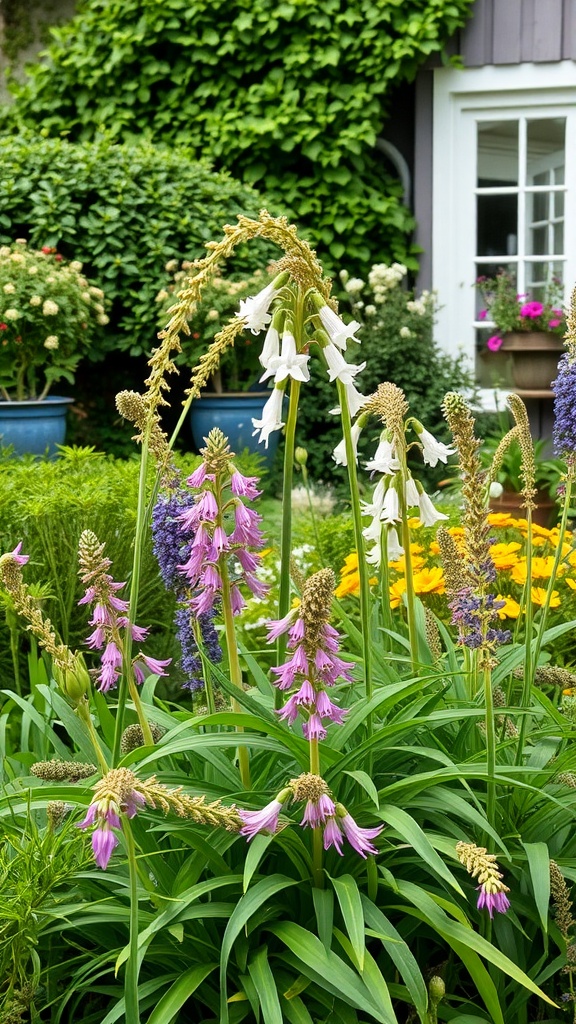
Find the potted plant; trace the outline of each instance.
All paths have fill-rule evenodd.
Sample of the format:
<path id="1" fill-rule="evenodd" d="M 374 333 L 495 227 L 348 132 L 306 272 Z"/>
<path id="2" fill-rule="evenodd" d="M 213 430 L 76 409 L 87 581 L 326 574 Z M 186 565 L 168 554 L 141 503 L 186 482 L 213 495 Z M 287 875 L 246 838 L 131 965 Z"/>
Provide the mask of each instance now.
<path id="1" fill-rule="evenodd" d="M 54 248 L 46 246 L 39 250 L 29 248 L 25 240 L 19 239 L 10 245 L 0 246 L 0 434 L 3 445 L 12 445 L 17 453 L 42 454 L 47 448 L 51 451 L 65 440 L 66 409 L 73 399 L 48 394 L 52 385 L 63 379 L 73 385 L 75 371 L 99 326 L 107 323 L 103 292 L 90 284 L 82 272 L 82 264 L 78 261 L 67 262 Z"/>
<path id="2" fill-rule="evenodd" d="M 263 369 L 259 359 L 264 341 L 247 330 L 237 337 L 235 344 L 224 353 L 218 371 L 211 376 L 208 387 L 201 398 L 193 401 L 190 414 L 192 435 L 197 449 L 203 444 L 203 440 L 212 427 L 219 427 L 229 439 L 234 450 L 238 452 L 246 448 L 261 455 L 270 463 L 278 443 L 278 434 L 272 436 L 266 453 L 253 437 L 252 419 L 260 417 L 271 392 L 259 382 Z M 202 300 L 188 321 L 190 334 L 180 338 L 182 350 L 174 359 L 175 364 L 191 370 L 227 322 L 237 313 L 242 300 L 261 291 L 271 280 L 261 269 L 250 274 L 228 278 L 215 277 L 204 290 Z M 166 263 L 166 270 L 172 274 L 171 281 L 156 295 L 156 301 L 160 304 L 158 322 L 164 327 L 177 297 L 180 285 L 191 265 L 187 260 L 179 265 L 175 259 Z"/>
<path id="3" fill-rule="evenodd" d="M 502 270 L 493 278 L 479 277 L 476 284 L 485 301 L 485 308 L 479 312 L 478 319 L 491 322 L 496 330 L 486 341 L 487 352 L 495 353 L 501 351 L 511 356 L 513 385 L 522 390 L 549 390 L 552 379 L 556 376 L 558 360 L 562 350 L 562 338 L 566 329 L 565 319 L 562 307 L 561 286 L 558 279 L 553 278 L 542 301 L 536 300 L 528 293 L 517 293 L 515 278 L 507 270 Z"/>

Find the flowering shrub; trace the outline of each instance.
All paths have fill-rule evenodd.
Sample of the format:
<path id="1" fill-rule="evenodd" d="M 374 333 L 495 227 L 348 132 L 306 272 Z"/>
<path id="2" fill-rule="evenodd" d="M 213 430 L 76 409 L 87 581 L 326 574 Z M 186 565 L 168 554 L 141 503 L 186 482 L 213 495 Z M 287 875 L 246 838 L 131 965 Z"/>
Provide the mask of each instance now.
<path id="1" fill-rule="evenodd" d="M 54 248 L 45 245 L 41 250 L 29 249 L 25 240 L 18 240 L 11 245 L 0 246 L 0 389 L 4 399 L 45 398 L 52 384 L 63 378 L 73 384 L 75 369 L 101 327 L 108 323 L 102 290 L 90 283 L 82 273 L 82 263 L 78 261 L 66 262 Z"/>
<path id="2" fill-rule="evenodd" d="M 182 350 L 175 361 L 178 366 L 194 367 L 225 323 L 238 311 L 241 301 L 261 290 L 267 284 L 267 275 L 261 270 L 237 279 L 215 277 L 203 293 L 202 303 L 193 311 L 188 322 L 189 333 L 181 338 Z M 216 392 L 246 391 L 258 382 L 263 369 L 259 360 L 261 349 L 251 332 L 247 331 L 235 340 L 234 346 L 225 353 L 209 383 Z M 165 327 L 179 292 L 179 287 L 191 265 L 190 261 L 184 261 L 179 265 L 176 260 L 169 260 L 165 268 L 172 276 L 171 282 L 158 292 L 155 301 L 159 303 L 158 322 L 161 327 Z"/>
<path id="3" fill-rule="evenodd" d="M 499 350 L 503 342 L 501 335 L 510 332 L 521 332 L 542 331 L 554 333 L 560 337 L 564 334 L 566 327 L 565 318 L 562 306 L 562 289 L 559 281 L 554 279 L 542 303 L 531 298 L 529 293 L 518 294 L 514 277 L 503 268 L 495 278 L 478 277 L 476 284 L 487 306 L 479 312 L 478 319 L 482 321 L 486 319 L 493 321 L 498 333 L 491 336 L 486 343 L 488 349 L 494 352 Z"/>

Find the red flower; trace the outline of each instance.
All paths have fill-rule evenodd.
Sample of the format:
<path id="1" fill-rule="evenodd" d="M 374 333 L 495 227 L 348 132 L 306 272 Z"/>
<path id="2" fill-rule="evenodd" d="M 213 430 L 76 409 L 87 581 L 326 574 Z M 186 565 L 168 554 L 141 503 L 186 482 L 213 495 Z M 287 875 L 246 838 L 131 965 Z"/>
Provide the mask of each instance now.
<path id="1" fill-rule="evenodd" d="M 60 253 L 56 253 L 55 256 L 56 261 L 60 262 L 61 260 L 62 262 L 63 257 Z"/>
<path id="2" fill-rule="evenodd" d="M 48 246 L 42 246 L 41 251 L 45 254 L 51 254 L 53 251 L 52 247 Z"/>
<path id="3" fill-rule="evenodd" d="M 0 323 L 0 330 L 6 330 L 8 329 L 8 325 L 5 323 Z"/>

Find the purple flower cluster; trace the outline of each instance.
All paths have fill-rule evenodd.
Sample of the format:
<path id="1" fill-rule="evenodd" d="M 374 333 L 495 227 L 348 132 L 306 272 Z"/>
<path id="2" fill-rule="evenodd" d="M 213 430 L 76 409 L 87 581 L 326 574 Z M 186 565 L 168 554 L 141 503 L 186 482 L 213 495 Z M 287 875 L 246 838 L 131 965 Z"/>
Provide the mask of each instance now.
<path id="1" fill-rule="evenodd" d="M 471 587 L 467 586 L 461 589 L 453 600 L 448 603 L 452 613 L 452 622 L 459 628 L 459 642 L 472 649 L 477 649 L 483 646 L 493 647 L 509 642 L 511 635 L 511 631 L 492 628 L 487 624 L 497 617 L 497 612 L 504 607 L 505 602 L 497 599 L 493 595 L 489 594 L 482 596 L 474 593 Z"/>
<path id="2" fill-rule="evenodd" d="M 107 798 L 91 803 L 84 820 L 76 826 L 85 829 L 97 824 L 96 828 L 92 834 L 92 846 L 96 864 L 102 869 L 106 869 L 113 851 L 118 844 L 118 839 L 112 829 L 121 829 L 120 812 L 124 813 L 129 818 L 133 818 L 145 804 L 145 796 L 133 789 L 125 801 L 120 805 L 112 799 Z"/>
<path id="3" fill-rule="evenodd" d="M 554 413 L 555 419 L 553 431 L 554 449 L 557 456 L 561 458 L 573 460 L 576 454 L 576 360 L 571 361 L 567 352 L 560 359 L 558 370 L 558 376 L 552 384 L 554 395 Z"/>
<path id="4" fill-rule="evenodd" d="M 488 891 L 484 884 L 477 887 L 479 894 L 477 904 L 477 909 L 487 909 L 492 920 L 494 911 L 503 914 L 507 912 L 510 906 L 510 902 L 504 891 L 492 892 Z"/>
<path id="5" fill-rule="evenodd" d="M 253 501 L 261 492 L 256 488 L 257 478 L 243 476 L 233 465 L 229 464 L 229 480 L 224 481 L 214 473 L 209 473 L 204 461 L 187 481 L 190 486 L 199 490 L 191 507 L 179 515 L 182 531 L 193 534 L 186 561 L 177 567 L 187 580 L 188 587 L 196 592 L 190 603 L 191 610 L 197 615 L 204 615 L 211 612 L 223 589 L 222 569 L 233 555 L 238 570 L 230 582 L 229 599 L 233 613 L 238 614 L 246 604 L 240 588 L 243 582 L 256 597 L 264 597 L 269 587 L 260 581 L 255 574 L 260 562 L 260 555 L 254 550 L 263 546 L 263 537 L 259 527 L 261 516 L 243 502 L 242 497 Z M 230 498 L 226 493 L 229 486 Z"/>
<path id="6" fill-rule="evenodd" d="M 105 692 L 116 686 L 122 670 L 125 632 L 129 626 L 128 610 L 129 602 L 116 596 L 118 591 L 125 587 L 125 582 L 117 582 L 106 571 L 112 563 L 103 555 L 96 566 L 81 575 L 82 580 L 87 586 L 85 593 L 78 603 L 93 605 L 92 617 L 89 624 L 95 627 L 92 633 L 85 639 L 90 648 L 103 651 L 101 658 L 101 668 L 97 678 L 101 692 Z M 144 679 L 143 664 L 153 673 L 159 675 L 166 675 L 164 668 L 169 664 L 171 659 L 163 660 L 155 659 L 140 652 L 132 662 L 136 682 L 141 683 Z M 132 623 L 130 627 L 132 639 L 138 643 L 144 642 L 148 634 L 148 629 Z"/>
<path id="7" fill-rule="evenodd" d="M 328 792 L 324 792 L 312 799 L 307 800 L 303 819 L 300 823 L 302 827 L 323 828 L 323 846 L 326 851 L 332 846 L 341 857 L 344 853 L 343 848 L 344 839 L 364 860 L 368 854 L 374 854 L 378 852 L 371 841 L 379 835 L 383 827 L 361 828 L 342 805 L 334 802 Z M 278 829 L 279 817 L 285 803 L 293 794 L 292 788 L 288 787 L 260 811 L 251 811 L 239 809 L 238 813 L 245 824 L 239 833 L 249 841 L 261 832 L 275 833 Z"/>
<path id="8" fill-rule="evenodd" d="M 338 657 L 339 645 L 339 634 L 327 621 L 315 628 L 313 638 L 309 637 L 304 618 L 293 611 L 283 619 L 268 623 L 268 640 L 272 641 L 285 632 L 289 633 L 288 648 L 290 656 L 284 665 L 271 669 L 277 677 L 275 684 L 282 692 L 298 687 L 278 713 L 281 719 L 293 724 L 299 714 L 304 717 L 303 732 L 307 740 L 323 740 L 326 736 L 325 721 L 342 724 L 346 712 L 331 701 L 326 690 L 340 679 L 352 682 L 352 670 L 354 666 Z"/>
<path id="9" fill-rule="evenodd" d="M 165 587 L 175 593 L 178 603 L 174 620 L 182 653 L 179 665 L 186 677 L 183 687 L 194 691 L 203 688 L 202 663 L 193 626 L 195 618 L 199 625 L 201 636 L 208 658 L 216 664 L 222 659 L 222 651 L 212 622 L 214 611 L 195 617 L 190 607 L 192 592 L 180 569 L 180 565 L 189 554 L 194 537 L 194 531 L 183 529 L 180 517 L 194 505 L 195 495 L 185 487 L 173 493 L 160 495 L 153 510 L 152 521 L 153 548 Z"/>

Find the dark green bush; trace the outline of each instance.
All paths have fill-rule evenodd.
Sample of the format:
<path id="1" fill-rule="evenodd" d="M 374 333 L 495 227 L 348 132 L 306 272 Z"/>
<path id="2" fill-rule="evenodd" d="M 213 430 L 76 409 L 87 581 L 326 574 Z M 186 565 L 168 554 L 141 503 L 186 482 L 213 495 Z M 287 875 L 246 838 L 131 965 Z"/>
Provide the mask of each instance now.
<path id="1" fill-rule="evenodd" d="M 149 141 L 117 146 L 108 135 L 97 137 L 95 141 L 72 144 L 63 138 L 42 138 L 27 132 L 18 137 L 0 137 L 0 243 L 25 236 L 33 246 L 55 245 L 66 258 L 81 260 L 92 283 L 99 283 L 111 304 L 110 321 L 90 353 L 94 359 L 113 349 L 129 350 L 133 356 L 151 350 L 158 331 L 156 293 L 171 279 L 164 266 L 170 259 L 194 258 L 204 255 L 204 242 L 221 235 L 223 224 L 235 221 L 237 214 L 257 215 L 262 202 L 254 190 L 233 180 L 227 173 L 216 173 L 194 158 L 191 148 L 156 146 Z M 265 265 L 264 251 L 254 244 L 239 254 L 243 270 Z"/>
<path id="2" fill-rule="evenodd" d="M 402 202 L 400 185 L 385 170 L 375 145 L 390 107 L 392 87 L 413 79 L 419 67 L 465 22 L 471 0 L 300 0 L 127 0 L 83 0 L 73 21 L 54 31 L 46 62 L 32 67 L 29 82 L 16 90 L 16 104 L 6 115 L 5 126 L 42 124 L 55 132 L 67 132 L 73 140 L 93 138 L 103 124 L 120 139 L 146 134 L 159 141 L 188 145 L 197 156 L 206 156 L 244 181 L 261 185 L 283 212 L 292 212 L 311 232 L 322 258 L 333 265 L 346 253 L 359 267 L 375 255 L 407 259 L 413 220 Z"/>

